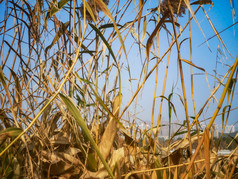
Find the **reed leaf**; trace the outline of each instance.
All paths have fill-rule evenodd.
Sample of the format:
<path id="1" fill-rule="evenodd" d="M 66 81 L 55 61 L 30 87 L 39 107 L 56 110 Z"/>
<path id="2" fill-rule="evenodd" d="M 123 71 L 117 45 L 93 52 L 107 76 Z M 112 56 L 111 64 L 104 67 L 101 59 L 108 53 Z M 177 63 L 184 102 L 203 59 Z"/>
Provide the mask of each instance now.
<path id="1" fill-rule="evenodd" d="M 204 155 L 205 159 L 206 171 L 206 178 L 209 179 L 211 178 L 210 169 L 210 147 L 209 142 L 210 144 L 209 135 L 209 130 L 207 129 L 205 129 L 204 136 L 205 134 L 204 143 Z"/>
<path id="2" fill-rule="evenodd" d="M 113 178 L 114 178 L 113 174 L 111 170 L 100 151 L 91 134 L 90 131 L 87 126 L 78 109 L 77 108 L 70 99 L 62 94 L 59 94 L 60 97 L 65 104 L 76 121 L 81 128 L 84 133 L 87 137 L 90 142 L 97 153 L 106 170 L 107 170 L 109 175 Z"/>
<path id="3" fill-rule="evenodd" d="M 48 50 L 53 47 L 53 46 L 59 39 L 63 34 L 65 34 L 67 29 L 69 25 L 69 21 L 65 22 L 67 23 L 61 23 L 61 25 L 58 32 L 56 34 L 50 45 L 46 47 L 45 52 L 46 50 L 46 55 L 48 51 Z"/>
<path id="4" fill-rule="evenodd" d="M 61 0 L 57 3 L 54 3 L 54 0 L 53 2 L 50 6 L 50 7 L 47 13 L 45 22 L 46 24 L 44 25 L 48 25 L 47 24 L 48 19 L 61 10 L 69 1 L 70 0 Z"/>
<path id="5" fill-rule="evenodd" d="M 118 36 L 119 40 L 121 44 L 126 57 L 127 59 L 127 54 L 123 39 L 122 40 L 121 34 L 117 27 L 117 25 L 111 13 L 110 12 L 110 11 L 102 0 L 95 0 L 95 1 L 97 4 L 101 9 L 109 18 L 113 23 L 115 29 Z"/>

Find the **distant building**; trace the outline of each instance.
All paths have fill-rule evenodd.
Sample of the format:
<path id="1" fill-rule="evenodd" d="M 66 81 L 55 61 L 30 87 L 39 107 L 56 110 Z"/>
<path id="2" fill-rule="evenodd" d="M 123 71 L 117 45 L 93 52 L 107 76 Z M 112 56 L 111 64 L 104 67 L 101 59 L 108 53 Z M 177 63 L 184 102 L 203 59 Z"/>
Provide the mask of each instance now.
<path id="1" fill-rule="evenodd" d="M 237 131 L 238 133 L 238 124 L 236 124 L 235 126 L 234 124 L 235 131 Z"/>
<path id="2" fill-rule="evenodd" d="M 176 139 L 185 137 L 185 134 L 174 135 L 178 132 L 179 129 L 179 133 L 184 132 L 182 131 L 187 131 L 187 128 L 183 126 L 183 121 L 175 120 L 177 121 L 172 121 L 170 128 L 170 134 L 171 138 L 173 135 L 173 139 Z M 160 125 L 158 138 L 160 139 L 167 140 L 169 139 L 169 121 L 162 121 Z M 212 128 L 214 137 L 220 137 L 221 134 L 223 129 L 221 124 L 214 124 Z M 234 133 L 236 130 L 238 133 L 238 125 L 226 125 L 226 126 L 224 129 L 224 134 Z M 140 130 L 142 131 L 146 129 L 149 130 L 151 126 L 148 124 L 144 122 L 142 122 L 137 125 Z M 200 130 L 202 130 L 204 131 L 207 126 L 207 124 L 205 123 L 200 123 Z M 195 125 L 192 127 L 192 131 L 196 130 L 196 126 Z"/>
<path id="3" fill-rule="evenodd" d="M 184 124 L 180 121 L 178 120 L 171 122 L 170 131 L 170 137 L 174 136 L 173 137 L 174 139 L 181 138 L 185 137 L 184 136 L 184 134 L 177 135 L 176 133 L 179 131 L 180 132 L 184 130 L 187 130 L 181 125 Z M 165 140 L 169 139 L 169 121 L 162 121 L 160 125 L 161 125 L 159 132 L 159 136 L 158 136 L 161 140 L 161 138 Z"/>

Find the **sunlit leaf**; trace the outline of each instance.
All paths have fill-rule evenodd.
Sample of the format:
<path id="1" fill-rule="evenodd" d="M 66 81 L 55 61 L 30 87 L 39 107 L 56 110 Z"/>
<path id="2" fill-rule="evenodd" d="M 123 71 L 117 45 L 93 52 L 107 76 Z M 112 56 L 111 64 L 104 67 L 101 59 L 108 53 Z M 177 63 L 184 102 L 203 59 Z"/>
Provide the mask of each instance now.
<path id="1" fill-rule="evenodd" d="M 143 25 L 143 29 L 142 33 L 141 42 L 142 43 L 146 35 L 147 25 L 146 15 L 144 18 Z"/>
<path id="2" fill-rule="evenodd" d="M 110 11 L 102 0 L 95 0 L 95 1 L 97 4 L 101 9 L 109 18 L 113 23 L 114 25 L 114 27 L 116 31 L 120 42 L 126 57 L 127 57 L 127 55 L 123 39 L 122 40 L 121 34 L 117 27 L 117 25 L 115 21 L 113 16 L 112 15 Z"/>
<path id="3" fill-rule="evenodd" d="M 3 72 L 1 65 L 0 68 L 0 80 L 2 84 L 4 87 L 5 88 L 6 87 L 5 76 Z"/>
<path id="4" fill-rule="evenodd" d="M 65 32 L 67 29 L 69 25 L 69 21 L 65 23 L 62 23 L 60 28 L 58 32 L 56 34 L 53 40 L 49 46 L 45 49 L 47 55 L 48 50 L 56 43 L 63 34 L 65 34 Z"/>
<path id="5" fill-rule="evenodd" d="M 153 40 L 157 33 L 159 29 L 162 25 L 167 17 L 167 14 L 165 14 L 160 20 L 158 24 L 156 26 L 152 33 L 148 39 L 146 45 L 146 54 L 147 62 L 145 67 L 145 71 L 144 71 L 146 75 L 147 72 L 149 60 L 149 56 L 151 47 L 153 43 Z"/>
<path id="6" fill-rule="evenodd" d="M 16 91 L 16 98 L 17 106 L 18 104 L 20 108 L 21 107 L 22 101 L 22 88 L 21 88 L 19 79 L 17 75 L 13 70 L 9 68 L 9 69 L 11 72 L 13 76 L 15 83 L 15 85 L 16 89 L 15 87 Z"/>
<path id="7" fill-rule="evenodd" d="M 205 69 L 198 66 L 197 66 L 190 61 L 184 59 L 180 59 L 184 62 L 185 62 L 190 65 L 194 66 L 196 68 L 201 70 L 205 72 Z"/>
<path id="8" fill-rule="evenodd" d="M 111 117 L 111 118 L 107 120 L 110 120 L 104 132 L 100 142 L 99 144 L 99 148 L 102 153 L 103 157 L 106 158 L 107 158 L 113 146 L 114 141 L 117 131 L 117 121 L 115 120 Z M 120 94 L 119 93 L 113 101 L 112 104 L 112 112 L 114 116 L 118 118 L 120 110 L 121 101 L 122 99 L 122 95 Z"/>
<path id="9" fill-rule="evenodd" d="M 236 78 L 232 78 L 229 84 L 227 92 L 227 104 L 229 102 L 230 96 L 233 86 L 235 86 L 236 80 Z"/>
<path id="10" fill-rule="evenodd" d="M 95 154 L 93 153 L 89 153 L 87 157 L 87 164 L 86 165 L 87 169 L 93 172 L 96 172 L 98 167 L 97 160 L 96 162 Z"/>
<path id="11" fill-rule="evenodd" d="M 211 178 L 210 173 L 210 147 L 209 143 L 210 145 L 209 135 L 209 131 L 210 130 L 206 129 L 205 130 L 204 136 L 205 134 L 204 143 L 204 154 L 206 169 L 206 178 Z"/>
<path id="12" fill-rule="evenodd" d="M 83 1 L 85 5 L 87 11 L 90 15 L 95 24 L 97 24 L 96 21 L 95 14 L 88 3 L 86 2 L 88 1 Z"/>
<path id="13" fill-rule="evenodd" d="M 103 41 L 107 47 L 115 62 L 117 64 L 115 55 L 114 54 L 112 50 L 110 45 L 108 43 L 104 36 L 97 27 L 92 24 L 89 23 L 89 24 L 95 31 L 100 37 Z"/>
<path id="14" fill-rule="evenodd" d="M 4 134 L 8 136 L 9 137 L 15 137 L 19 135 L 23 130 L 20 128 L 15 127 L 11 127 L 9 128 L 8 128 L 4 130 L 0 131 L 0 135 Z"/>
<path id="15" fill-rule="evenodd" d="M 59 1 L 59 2 L 54 4 L 54 3 L 51 4 L 46 16 L 46 21 L 47 23 L 48 19 L 58 12 L 67 4 L 69 0 L 63 0 Z"/>
<path id="16" fill-rule="evenodd" d="M 198 5 L 211 4 L 213 3 L 212 0 L 197 0 L 199 1 L 192 2 L 191 5 Z"/>
<path id="17" fill-rule="evenodd" d="M 144 0 L 139 0 L 139 10 L 138 23 L 138 28 L 140 25 L 141 17 L 142 15 L 143 9 L 144 3 L 143 5 L 144 1 L 143 3 Z"/>
<path id="18" fill-rule="evenodd" d="M 223 109 L 222 114 L 222 128 L 224 128 L 225 120 L 225 114 L 227 113 L 226 121 L 228 119 L 231 107 L 230 105 L 226 105 Z M 228 111 L 227 109 L 228 107 Z"/>

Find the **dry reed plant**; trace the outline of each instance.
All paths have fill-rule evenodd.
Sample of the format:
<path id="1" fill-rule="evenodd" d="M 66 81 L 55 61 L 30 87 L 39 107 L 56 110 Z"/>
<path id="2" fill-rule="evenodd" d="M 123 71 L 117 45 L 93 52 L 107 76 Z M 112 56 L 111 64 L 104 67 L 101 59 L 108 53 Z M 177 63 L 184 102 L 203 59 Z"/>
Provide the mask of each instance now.
<path id="1" fill-rule="evenodd" d="M 202 12 L 225 50 L 229 51 L 205 10 L 205 6 L 212 8 L 213 4 L 210 0 L 201 1 L 177 0 L 163 0 L 153 7 L 145 0 L 134 1 L 84 0 L 32 1 L 21 0 L 17 1 L 1 1 L 0 6 L 5 15 L 1 17 L 0 34 L 1 43 L 0 54 L 1 58 L 0 69 L 0 178 L 164 178 L 238 178 L 238 153 L 237 136 L 234 137 L 229 145 L 224 143 L 222 136 L 218 139 L 214 139 L 213 130 L 214 121 L 218 115 L 222 115 L 223 132 L 229 118 L 229 114 L 234 110 L 231 106 L 236 95 L 235 88 L 237 77 L 238 56 L 233 64 L 222 77 L 213 76 L 217 82 L 201 109 L 197 108 L 194 87 L 195 82 L 193 69 L 199 70 L 207 78 L 207 69 L 197 66 L 192 60 L 192 21 L 203 31 L 195 16 L 198 12 Z M 172 48 L 176 48 L 178 81 L 176 85 L 182 92 L 178 95 L 181 101 L 186 118 L 175 133 L 171 128 L 174 117 L 179 117 L 177 109 L 172 97 L 177 95 L 173 88 L 170 94 L 166 97 L 166 88 L 168 84 L 172 58 L 171 56 Z M 152 115 L 149 128 L 143 129 L 138 127 L 139 113 L 139 98 L 146 93 L 147 82 L 152 79 L 153 72 L 157 75 L 153 84 Z M 201 129 L 201 116 L 213 99 L 217 101 L 216 109 L 211 118 L 207 119 L 208 125 L 205 130 Z M 182 35 L 188 33 L 190 59 L 186 60 L 181 53 L 181 46 L 184 40 Z M 168 116 L 168 140 L 164 141 L 159 140 L 160 129 L 167 126 L 161 122 L 164 115 Z M 136 79 L 133 69 L 135 65 L 130 62 L 136 48 L 140 55 L 137 66 L 140 70 Z M 169 45 L 165 51 L 161 50 L 160 40 L 162 32 L 167 34 Z M 222 156 L 217 153 L 223 144 L 231 148 L 231 154 Z M 182 27 L 179 23 L 179 18 L 185 18 L 189 16 Z M 190 66 L 190 74 L 184 70 L 184 63 Z M 159 67 L 162 63 L 166 65 L 166 70 L 161 72 Z M 188 86 L 185 76 L 190 76 L 190 90 Z M 168 109 L 165 115 L 162 111 L 165 105 Z M 193 105 L 192 112 L 188 106 L 190 101 Z M 224 108 L 224 102 L 226 95 L 228 102 Z M 234 2 L 230 0 L 232 9 L 234 10 Z M 162 85 L 157 84 L 162 77 Z M 187 98 L 191 92 L 191 99 Z M 184 138 L 175 138 L 180 135 Z M 126 82 L 129 87 L 125 89 Z M 157 94 L 160 87 L 161 93 Z M 194 117 L 189 116 L 194 113 Z M 218 95 L 219 90 L 222 94 Z"/>

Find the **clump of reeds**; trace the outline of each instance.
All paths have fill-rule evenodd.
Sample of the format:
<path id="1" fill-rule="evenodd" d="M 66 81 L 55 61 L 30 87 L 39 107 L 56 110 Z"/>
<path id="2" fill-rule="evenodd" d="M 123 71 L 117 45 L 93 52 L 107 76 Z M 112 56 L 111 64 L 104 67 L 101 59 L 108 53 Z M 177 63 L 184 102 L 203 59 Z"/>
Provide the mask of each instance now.
<path id="1" fill-rule="evenodd" d="M 167 13 L 172 11 L 174 16 L 184 16 L 188 5 L 182 0 L 165 0 L 157 7 L 148 7 L 146 1 L 116 1 L 110 7 L 109 0 L 88 0 L 79 5 L 77 1 L 38 1 L 34 2 L 26 1 L 0 1 L 6 6 L 4 18 L 0 22 L 1 55 L 0 81 L 0 178 L 190 178 L 234 178 L 238 177 L 237 156 L 237 136 L 233 137 L 229 143 L 223 137 L 217 138 L 213 135 L 213 125 L 216 117 L 221 114 L 224 130 L 232 110 L 232 103 L 236 96 L 235 89 L 237 78 L 238 57 L 233 65 L 228 65 L 227 73 L 222 76 L 215 74 L 217 82 L 201 108 L 197 110 L 193 84 L 195 84 L 193 69 L 197 69 L 206 77 L 207 73 L 206 69 L 198 66 L 192 61 L 191 26 L 194 16 L 188 15 L 187 23 L 178 31 L 175 27 L 180 26 L 177 17 L 170 16 L 162 17 Z M 145 121 L 139 117 L 140 99 L 148 95 L 143 91 L 147 84 L 154 93 L 152 100 L 152 118 Z M 201 128 L 201 116 L 209 105 L 212 99 L 218 100 L 218 104 L 212 117 L 207 119 L 208 124 L 205 130 Z M 167 95 L 168 81 L 167 77 L 173 68 L 172 64 L 178 64 L 178 78 L 181 82 L 172 87 L 172 92 Z M 181 39 L 184 33 L 189 35 L 190 60 L 183 59 L 180 51 L 180 47 L 186 39 Z M 163 44 L 166 51 L 160 49 L 160 35 L 163 31 L 168 33 L 169 45 Z M 184 122 L 178 124 L 178 130 L 174 132 L 171 128 L 176 123 L 173 119 L 181 117 L 180 113 L 186 113 Z M 230 155 L 219 155 L 219 149 L 228 147 L 231 151 Z M 185 82 L 184 76 L 190 76 L 190 89 L 185 90 Z M 160 133 L 165 127 L 168 132 L 168 139 L 162 139 Z M 191 67 L 191 72 L 184 75 L 183 62 Z M 205 12 L 206 18 L 210 19 L 201 5 L 202 1 L 198 1 L 199 7 L 190 14 L 195 14 L 202 8 Z M 171 55 L 172 48 L 177 49 L 177 57 L 172 60 Z M 210 20 L 209 21 L 220 42 L 224 44 Z M 175 95 L 179 100 L 179 105 L 183 107 L 182 111 L 178 111 Z M 152 74 L 156 74 L 153 86 L 147 82 L 154 79 Z M 194 105 L 193 109 L 188 109 L 188 100 Z M 223 107 L 224 100 L 227 94 L 227 106 Z M 166 65 L 166 70 L 161 70 L 162 63 Z M 128 14 L 128 8 L 137 13 Z M 137 50 L 140 57 L 134 61 Z M 136 77 L 134 68 L 141 73 Z M 163 85 L 158 83 L 158 78 L 162 78 Z M 164 118 L 168 118 L 168 123 L 163 123 Z M 163 114 L 165 105 L 169 109 Z M 191 90 L 191 99 L 186 97 L 190 92 Z M 171 28 L 164 23 L 172 23 Z M 185 33 L 187 25 L 189 33 Z M 139 123 L 145 124 L 143 129 Z M 105 13 L 100 16 L 99 12 Z M 223 108 L 222 113 L 218 111 Z M 217 94 L 218 90 L 222 95 Z M 100 21 L 95 20 L 100 17 Z"/>
<path id="2" fill-rule="evenodd" d="M 171 5 L 173 13 L 174 13 L 174 15 L 180 16 L 180 17 L 185 14 L 187 7 L 184 1 L 182 0 L 183 1 L 179 0 L 163 0 L 161 4 L 160 5 L 160 10 L 162 15 L 166 14 L 164 13 L 170 11 L 169 8 L 169 4 Z"/>

